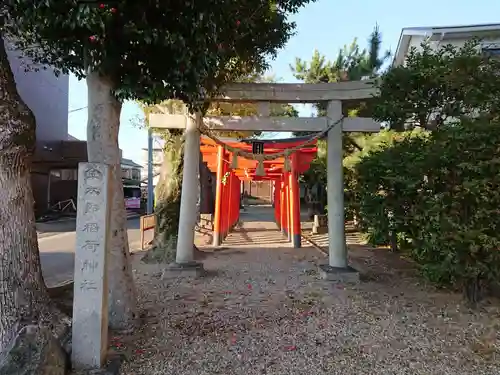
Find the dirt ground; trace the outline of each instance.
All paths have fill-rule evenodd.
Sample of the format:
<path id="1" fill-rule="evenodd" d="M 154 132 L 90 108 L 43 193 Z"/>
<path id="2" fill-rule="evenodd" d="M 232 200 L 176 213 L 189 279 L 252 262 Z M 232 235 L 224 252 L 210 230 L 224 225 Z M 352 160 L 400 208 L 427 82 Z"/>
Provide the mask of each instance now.
<path id="1" fill-rule="evenodd" d="M 112 335 L 110 343 L 114 351 L 127 357 L 121 373 L 128 375 L 155 374 L 197 375 L 212 374 L 378 374 L 500 374 L 500 305 L 497 300 L 486 301 L 479 309 L 471 310 L 464 305 L 461 295 L 433 288 L 422 281 L 411 263 L 383 249 L 375 249 L 356 243 L 356 238 L 351 238 L 349 248 L 350 263 L 360 271 L 362 282 L 354 285 L 335 284 L 318 278 L 317 265 L 328 262 L 323 254 L 310 246 L 293 250 L 271 223 L 263 221 L 265 211 L 242 214 L 244 222 L 241 229 L 226 238 L 224 250 L 208 253 L 204 263 L 207 275 L 202 278 L 177 277 L 164 272 L 164 265 L 142 264 L 140 253 L 134 255 L 134 269 L 143 321 L 142 327 L 130 336 Z"/>

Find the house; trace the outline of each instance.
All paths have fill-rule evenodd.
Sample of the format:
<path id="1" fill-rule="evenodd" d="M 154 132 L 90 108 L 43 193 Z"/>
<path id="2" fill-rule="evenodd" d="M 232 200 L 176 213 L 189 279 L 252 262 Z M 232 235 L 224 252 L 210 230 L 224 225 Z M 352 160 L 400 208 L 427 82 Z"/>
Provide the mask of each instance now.
<path id="1" fill-rule="evenodd" d="M 121 157 L 121 168 L 123 187 L 124 191 L 125 205 L 127 209 L 131 209 L 136 210 L 141 208 L 141 172 L 142 166 L 129 159 Z"/>
<path id="2" fill-rule="evenodd" d="M 410 49 L 414 47 L 420 50 L 422 42 L 427 40 L 433 48 L 437 49 L 441 46 L 449 44 L 456 46 L 461 46 L 468 40 L 475 38 L 480 39 L 483 51 L 500 55 L 500 23 L 494 24 L 484 24 L 453 26 L 419 27 L 414 27 L 404 28 L 401 33 L 396 52 L 394 56 L 393 65 L 396 66 L 403 64 Z"/>
<path id="3" fill-rule="evenodd" d="M 24 57 L 9 44 L 5 43 L 8 57 L 19 94 L 26 104 L 33 112 L 36 119 L 36 146 L 32 162 L 32 183 L 36 215 L 40 216 L 51 210 L 61 209 L 66 206 L 72 211 L 71 199 L 76 206 L 77 198 L 78 172 L 78 163 L 87 161 L 87 143 L 68 134 L 69 75 L 60 74 L 57 78 L 51 68 L 37 67 L 40 69 L 31 69 L 35 66 L 28 58 Z M 122 173 L 124 173 L 124 185 L 131 183 L 134 187 L 140 185 L 141 166 L 128 159 L 122 159 Z"/>
<path id="4" fill-rule="evenodd" d="M 25 103 L 33 112 L 36 119 L 36 146 L 32 162 L 32 175 L 31 175 L 36 214 L 40 215 L 47 211 L 53 204 L 76 198 L 77 175 L 76 170 L 78 163 L 87 159 L 86 142 L 68 138 L 68 119 L 69 75 L 62 74 L 56 77 L 52 69 L 34 65 L 28 58 L 22 57 L 21 53 L 13 48 L 10 43 L 5 42 L 8 59 L 14 76 L 18 92 Z"/>
<path id="5" fill-rule="evenodd" d="M 141 172 L 142 166 L 136 163 L 130 159 L 122 158 L 121 161 L 121 169 L 123 182 L 132 183 L 139 185 L 141 178 Z"/>

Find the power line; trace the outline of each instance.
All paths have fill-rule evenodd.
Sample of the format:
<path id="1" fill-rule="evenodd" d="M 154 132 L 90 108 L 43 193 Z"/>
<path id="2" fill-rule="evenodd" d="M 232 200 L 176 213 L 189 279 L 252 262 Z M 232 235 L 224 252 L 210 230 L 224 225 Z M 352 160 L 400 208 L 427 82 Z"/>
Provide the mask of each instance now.
<path id="1" fill-rule="evenodd" d="M 71 110 L 68 111 L 68 114 L 71 113 L 85 109 L 89 108 L 87 107 L 89 106 L 84 106 L 86 107 L 83 107 Z"/>

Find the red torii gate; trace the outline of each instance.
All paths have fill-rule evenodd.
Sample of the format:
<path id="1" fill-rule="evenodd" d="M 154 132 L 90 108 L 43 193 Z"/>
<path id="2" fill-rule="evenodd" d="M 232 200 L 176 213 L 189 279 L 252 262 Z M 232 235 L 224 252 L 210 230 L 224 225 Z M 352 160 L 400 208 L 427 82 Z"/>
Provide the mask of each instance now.
<path id="1" fill-rule="evenodd" d="M 282 233 L 292 242 L 293 246 L 297 248 L 301 247 L 300 194 L 298 176 L 308 170 L 317 152 L 316 142 L 312 142 L 289 155 L 290 172 L 285 170 L 285 157 L 280 157 L 274 160 L 264 161 L 265 176 L 256 175 L 258 160 L 250 160 L 238 155 L 237 168 L 231 169 L 233 154 L 229 152 L 209 138 L 202 136 L 200 148 L 204 161 L 212 172 L 216 173 L 216 189 L 215 210 L 213 224 L 213 245 L 218 247 L 229 232 L 239 220 L 241 192 L 241 181 L 246 180 L 260 181 L 265 180 L 273 181 L 275 220 Z M 265 154 L 272 154 L 296 147 L 303 143 L 304 139 L 292 138 L 279 140 L 263 140 Z M 225 144 L 234 148 L 251 153 L 252 149 L 252 141 L 224 140 Z"/>

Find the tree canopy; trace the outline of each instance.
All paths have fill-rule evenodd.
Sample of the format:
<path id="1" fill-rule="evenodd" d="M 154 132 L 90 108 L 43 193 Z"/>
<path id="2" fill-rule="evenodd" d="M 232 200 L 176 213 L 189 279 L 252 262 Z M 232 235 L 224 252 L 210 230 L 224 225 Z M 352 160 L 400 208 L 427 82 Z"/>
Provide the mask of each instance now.
<path id="1" fill-rule="evenodd" d="M 308 83 L 328 83 L 352 80 L 360 80 L 366 77 L 374 77 L 378 75 L 383 65 L 390 55 L 389 51 L 382 52 L 382 34 L 376 25 L 368 39 L 368 48 L 361 49 L 356 38 L 348 47 L 347 45 L 340 49 L 335 60 L 330 61 L 316 49 L 308 62 L 296 57 L 295 64 L 290 66 L 296 78 Z M 311 164 L 310 169 L 303 174 L 302 179 L 309 186 L 317 185 L 326 186 L 326 142 L 318 142 L 319 149 L 318 154 Z M 362 134 L 343 134 L 345 157 L 360 148 L 358 144 L 366 136 Z M 326 116 L 326 103 L 316 103 L 315 108 L 318 116 Z M 360 114 L 358 108 L 343 108 L 347 115 Z M 294 136 L 304 136 L 314 132 L 294 132 Z M 366 107 L 362 102 L 361 104 L 362 109 Z"/>
<path id="2" fill-rule="evenodd" d="M 275 55 L 292 34 L 295 24 L 288 20 L 288 14 L 297 12 L 300 7 L 314 0 L 247 0 L 237 1 L 227 0 L 185 1 L 149 0 L 140 2 L 132 0 L 98 2 L 70 0 L 49 0 L 38 2 L 23 0 L 6 0 L 0 7 L 1 14 L 5 21 L 0 32 L 11 37 L 17 47 L 36 62 L 50 65 L 65 73 L 71 72 L 82 79 L 88 71 L 97 71 L 112 81 L 115 88 L 115 95 L 121 99 L 138 99 L 148 102 L 156 102 L 171 98 L 180 99 L 191 105 L 201 101 L 226 82 L 236 80 L 243 73 L 261 71 L 267 66 L 266 58 Z"/>
<path id="3" fill-rule="evenodd" d="M 329 83 L 345 81 L 357 81 L 365 78 L 377 76 L 383 65 L 390 56 L 390 51 L 381 52 L 382 35 L 377 25 L 368 38 L 368 44 L 367 48 L 361 49 L 356 37 L 349 46 L 345 45 L 342 49 L 339 50 L 335 60 L 329 61 L 319 51 L 315 50 L 310 60 L 306 61 L 296 57 L 295 65 L 289 65 L 296 78 L 306 83 Z M 318 116 L 324 116 L 326 113 L 326 108 L 324 103 L 319 103 L 315 105 Z"/>

